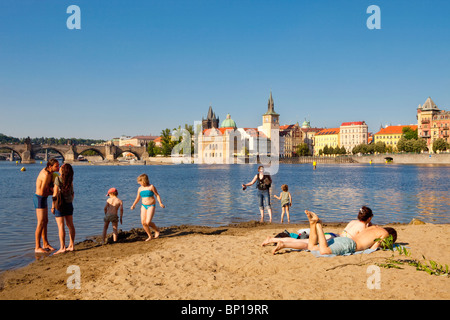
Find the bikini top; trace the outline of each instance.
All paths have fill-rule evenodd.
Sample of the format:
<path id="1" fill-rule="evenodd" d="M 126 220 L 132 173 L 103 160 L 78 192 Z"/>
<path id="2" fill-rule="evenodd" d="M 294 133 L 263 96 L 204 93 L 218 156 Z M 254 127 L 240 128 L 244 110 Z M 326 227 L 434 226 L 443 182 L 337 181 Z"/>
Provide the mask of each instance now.
<path id="1" fill-rule="evenodd" d="M 150 190 L 146 190 L 148 189 L 140 191 L 140 196 L 143 198 L 149 197 L 153 197 L 154 196 L 154 192 Z"/>

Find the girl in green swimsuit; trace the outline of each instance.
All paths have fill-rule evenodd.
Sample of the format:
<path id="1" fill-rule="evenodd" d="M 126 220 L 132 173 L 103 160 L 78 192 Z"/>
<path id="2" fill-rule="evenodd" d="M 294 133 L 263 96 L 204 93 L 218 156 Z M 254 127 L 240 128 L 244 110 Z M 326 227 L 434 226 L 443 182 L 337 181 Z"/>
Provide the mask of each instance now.
<path id="1" fill-rule="evenodd" d="M 155 196 L 159 203 L 160 207 L 165 208 L 164 204 L 161 202 L 161 198 L 156 189 L 155 186 L 150 184 L 147 174 L 141 174 L 137 179 L 137 181 L 140 186 L 138 190 L 136 199 L 130 209 L 133 210 L 138 202 L 142 199 L 141 214 L 141 222 L 146 233 L 147 233 L 148 237 L 146 241 L 152 240 L 151 228 L 155 230 L 155 234 L 154 238 L 159 238 L 160 231 L 152 220 L 155 212 L 155 202 L 156 204 Z"/>

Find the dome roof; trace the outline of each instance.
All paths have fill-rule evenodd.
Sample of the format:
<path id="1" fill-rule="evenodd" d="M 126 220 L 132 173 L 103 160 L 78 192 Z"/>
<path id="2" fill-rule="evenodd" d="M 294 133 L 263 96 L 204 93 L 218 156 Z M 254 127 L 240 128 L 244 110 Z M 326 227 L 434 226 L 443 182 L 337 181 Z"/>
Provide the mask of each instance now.
<path id="1" fill-rule="evenodd" d="M 230 113 L 229 115 L 228 113 L 226 119 L 222 122 L 220 128 L 237 128 L 235 121 L 231 119 Z"/>

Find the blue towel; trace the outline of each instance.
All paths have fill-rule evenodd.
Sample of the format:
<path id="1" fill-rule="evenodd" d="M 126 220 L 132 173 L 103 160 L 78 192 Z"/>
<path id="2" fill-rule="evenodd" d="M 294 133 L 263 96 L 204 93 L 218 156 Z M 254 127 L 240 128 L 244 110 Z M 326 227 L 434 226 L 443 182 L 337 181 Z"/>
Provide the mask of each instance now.
<path id="1" fill-rule="evenodd" d="M 348 253 L 340 256 L 346 256 L 358 254 L 369 254 L 375 251 L 377 251 L 377 249 L 367 249 L 365 250 L 357 251 L 353 253 Z M 316 250 L 311 250 L 313 251 L 309 251 L 316 257 L 335 257 L 339 255 L 331 254 L 320 254 L 320 252 Z"/>
<path id="2" fill-rule="evenodd" d="M 348 253 L 341 256 L 346 256 L 358 254 L 369 254 L 378 250 L 388 251 L 387 250 L 389 249 L 384 249 L 379 248 L 375 249 L 369 249 L 353 252 L 355 253 Z M 338 255 L 332 254 L 323 254 L 325 255 L 320 254 L 320 252 L 316 250 L 310 251 L 311 250 L 307 250 L 305 251 L 309 251 L 316 257 L 334 257 Z M 394 249 L 397 247 L 402 247 L 404 246 L 402 246 L 398 244 L 394 244 Z M 405 248 L 409 248 L 407 247 L 405 247 Z"/>

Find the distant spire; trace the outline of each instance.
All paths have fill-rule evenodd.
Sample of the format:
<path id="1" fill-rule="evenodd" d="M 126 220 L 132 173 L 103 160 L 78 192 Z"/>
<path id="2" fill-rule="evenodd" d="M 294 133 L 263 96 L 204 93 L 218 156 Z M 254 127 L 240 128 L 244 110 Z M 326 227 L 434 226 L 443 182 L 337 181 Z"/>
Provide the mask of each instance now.
<path id="1" fill-rule="evenodd" d="M 213 118 L 213 112 L 212 107 L 210 104 L 207 116 L 208 121 L 209 120 Z"/>
<path id="2" fill-rule="evenodd" d="M 270 91 L 270 96 L 268 102 L 268 113 L 274 113 L 274 103 L 272 95 L 272 91 Z"/>

